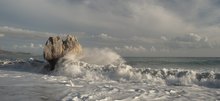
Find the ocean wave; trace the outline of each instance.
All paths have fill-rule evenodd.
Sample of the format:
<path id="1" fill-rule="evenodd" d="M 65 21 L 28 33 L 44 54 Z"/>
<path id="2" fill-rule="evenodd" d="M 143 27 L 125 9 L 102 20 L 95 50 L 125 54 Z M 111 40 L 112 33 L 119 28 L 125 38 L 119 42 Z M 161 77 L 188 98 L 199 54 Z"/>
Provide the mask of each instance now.
<path id="1" fill-rule="evenodd" d="M 114 64 L 115 62 L 112 63 L 99 65 L 95 64 L 88 63 L 84 61 L 77 60 L 73 58 L 69 57 L 65 57 L 61 59 L 60 59 L 56 66 L 54 71 L 49 73 L 49 75 L 54 75 L 65 76 L 72 79 L 81 79 L 94 82 L 98 81 L 103 82 L 133 82 L 131 83 L 138 82 L 152 84 L 158 85 L 158 84 L 162 85 L 175 86 L 190 86 L 194 85 L 203 86 L 211 88 L 220 88 L 220 73 L 212 71 L 210 72 L 204 72 L 187 69 L 171 69 L 163 68 L 159 69 L 145 68 L 146 67 L 140 68 L 135 68 L 122 62 L 120 63 Z M 26 61 L 22 60 L 9 61 L 11 60 L 1 60 L 0 63 L 0 70 L 9 70 L 27 72 L 38 73 L 42 73 L 46 64 L 44 61 L 38 60 L 32 58 Z"/>
<path id="2" fill-rule="evenodd" d="M 28 60 L 19 59 L 13 60 L 0 60 L 0 70 L 16 71 L 27 72 L 38 73 L 42 73 L 42 72 L 44 69 L 44 67 L 46 63 L 44 61 L 31 58 Z"/>
<path id="3" fill-rule="evenodd" d="M 103 65 L 91 64 L 86 62 L 64 57 L 59 61 L 53 74 L 58 75 L 62 75 L 73 78 L 82 79 L 90 81 L 106 81 L 127 82 L 142 82 L 154 84 L 159 84 L 173 86 L 190 86 L 195 84 L 201 86 L 209 87 L 214 88 L 220 88 L 220 73 L 214 72 L 215 71 L 208 72 L 204 72 L 187 69 L 170 69 L 164 68 L 160 69 L 142 68 L 135 68 L 131 66 L 124 63 L 124 62 L 117 64 L 107 64 Z"/>

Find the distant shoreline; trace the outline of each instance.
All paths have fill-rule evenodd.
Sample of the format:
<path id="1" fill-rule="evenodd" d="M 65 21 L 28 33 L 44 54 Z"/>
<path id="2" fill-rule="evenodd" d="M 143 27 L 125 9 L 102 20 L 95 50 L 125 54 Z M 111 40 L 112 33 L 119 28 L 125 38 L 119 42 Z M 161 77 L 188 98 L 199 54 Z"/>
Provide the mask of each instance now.
<path id="1" fill-rule="evenodd" d="M 13 54 L 20 54 L 27 55 L 31 55 L 31 53 L 20 52 L 16 52 L 8 51 L 0 49 L 0 54 L 2 55 L 3 54 L 7 54 L 5 55 L 10 54 L 10 55 Z"/>
<path id="2" fill-rule="evenodd" d="M 122 58 L 220 58 L 220 57 L 144 57 L 130 56 L 122 56 Z"/>

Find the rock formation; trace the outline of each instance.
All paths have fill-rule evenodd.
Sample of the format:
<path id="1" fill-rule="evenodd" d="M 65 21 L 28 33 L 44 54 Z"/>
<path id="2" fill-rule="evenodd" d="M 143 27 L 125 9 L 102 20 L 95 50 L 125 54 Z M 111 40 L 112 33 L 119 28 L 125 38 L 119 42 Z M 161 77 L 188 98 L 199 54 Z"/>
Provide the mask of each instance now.
<path id="1" fill-rule="evenodd" d="M 82 52 L 82 50 L 81 46 L 76 38 L 76 37 L 69 35 L 67 35 L 66 40 L 62 40 L 59 36 L 53 37 L 49 37 L 44 47 L 44 59 L 47 60 L 50 66 L 49 67 L 50 70 L 54 70 L 56 64 L 59 59 L 64 56 L 68 54 L 75 55 L 77 55 Z"/>

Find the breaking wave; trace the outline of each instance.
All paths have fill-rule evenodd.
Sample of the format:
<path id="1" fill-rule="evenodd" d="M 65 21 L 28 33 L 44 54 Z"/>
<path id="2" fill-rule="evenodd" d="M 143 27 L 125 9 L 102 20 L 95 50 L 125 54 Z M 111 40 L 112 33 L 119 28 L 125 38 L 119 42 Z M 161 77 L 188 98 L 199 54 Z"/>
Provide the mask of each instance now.
<path id="1" fill-rule="evenodd" d="M 130 66 L 125 64 L 113 65 L 112 64 L 108 65 L 101 65 L 89 64 L 85 62 L 80 61 L 76 61 L 67 60 L 60 62 L 57 66 L 59 67 L 55 70 L 54 74 L 67 76 L 72 78 L 83 79 L 91 81 L 107 81 L 128 82 L 141 82 L 157 84 L 162 84 L 178 86 L 189 86 L 193 84 L 203 86 L 216 88 L 220 88 L 220 73 L 210 72 L 197 72 L 192 70 L 172 69 L 161 69 L 141 68 L 134 68 Z"/>
<path id="2" fill-rule="evenodd" d="M 76 59 L 74 56 L 66 56 L 60 59 L 57 64 L 54 71 L 49 75 L 55 75 L 64 76 L 68 77 L 72 79 L 81 79 L 93 82 L 99 81 L 102 82 L 142 82 L 150 84 L 160 85 L 177 86 L 190 86 L 194 85 L 203 86 L 211 88 L 220 88 L 220 73 L 214 72 L 215 71 L 208 72 L 204 72 L 192 70 L 182 69 L 171 69 L 163 68 L 159 69 L 145 68 L 136 68 L 129 65 L 125 64 L 124 60 L 118 54 L 111 50 L 107 49 L 90 49 L 81 57 Z M 0 70 L 8 69 L 13 70 L 37 72 L 38 73 L 42 71 L 43 67 L 46 63 L 43 61 L 36 60 L 31 58 L 30 60 L 26 61 L 19 60 L 13 61 L 8 60 L 0 61 Z"/>
<path id="3" fill-rule="evenodd" d="M 118 54 L 112 50 L 108 48 L 98 49 L 100 48 L 85 48 L 82 55 L 80 57 L 76 57 L 73 55 L 66 55 L 63 59 L 77 60 L 87 62 L 85 63 L 100 65 L 117 64 L 125 62 L 124 61 L 119 54 Z"/>
<path id="4" fill-rule="evenodd" d="M 129 65 L 125 64 L 124 60 L 118 54 L 111 50 L 107 49 L 92 49 L 86 51 L 88 52 L 84 55 L 84 57 L 77 60 L 74 57 L 72 58 L 69 56 L 64 57 L 60 60 L 56 66 L 55 72 L 52 74 L 59 75 L 64 75 L 73 78 L 82 79 L 92 81 L 107 81 L 128 82 L 143 82 L 147 83 L 160 84 L 178 86 L 189 86 L 195 84 L 201 86 L 211 87 L 216 88 L 220 88 L 220 73 L 216 73 L 212 71 L 210 72 L 201 72 L 193 70 L 179 69 L 168 69 L 164 68 L 160 69 L 142 68 L 135 68 Z"/>

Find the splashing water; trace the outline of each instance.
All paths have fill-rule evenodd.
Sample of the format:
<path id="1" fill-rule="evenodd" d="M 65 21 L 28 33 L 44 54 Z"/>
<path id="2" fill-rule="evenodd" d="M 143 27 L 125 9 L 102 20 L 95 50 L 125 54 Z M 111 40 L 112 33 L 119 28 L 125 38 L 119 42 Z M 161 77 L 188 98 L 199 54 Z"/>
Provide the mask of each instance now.
<path id="1" fill-rule="evenodd" d="M 220 73 L 217 71 L 198 71 L 186 68 L 163 68 L 159 63 L 158 68 L 146 68 L 150 65 L 143 65 L 143 67 L 138 67 L 127 65 L 119 55 L 110 49 L 100 49 L 96 48 L 85 50 L 82 57 L 78 57 L 73 55 L 67 55 L 58 61 L 55 71 L 41 75 L 41 73 L 37 74 L 40 68 L 44 66 L 46 62 L 39 61 L 31 58 L 29 61 L 0 61 L 0 79 L 4 80 L 4 82 L 0 82 L 1 87 L 5 90 L 0 90 L 1 95 L 1 99 L 8 99 L 8 95 L 15 95 L 15 97 L 9 97 L 14 100 L 21 96 L 24 101 L 26 97 L 41 99 L 70 101 L 73 100 L 104 100 L 113 101 L 111 100 L 138 101 L 142 100 L 157 101 L 166 100 L 170 101 L 177 100 L 184 101 L 188 99 L 198 101 L 205 100 L 218 101 L 220 92 Z M 154 60 L 154 62 L 158 63 L 158 60 Z M 16 92 L 18 89 L 21 93 Z M 187 61 L 192 62 L 188 58 Z M 135 61 L 139 62 L 135 58 Z M 170 59 L 168 62 L 172 62 Z"/>
<path id="2" fill-rule="evenodd" d="M 81 56 L 70 55 L 71 54 L 64 56 L 63 60 L 64 59 L 74 60 L 83 61 L 90 64 L 102 65 L 115 64 L 119 64 L 124 62 L 124 61 L 119 54 L 118 54 L 112 50 L 108 48 L 98 49 L 100 48 L 85 48 Z"/>
<path id="3" fill-rule="evenodd" d="M 218 83 L 219 85 L 220 74 L 212 71 L 210 72 L 197 72 L 192 70 L 178 69 L 162 69 L 140 68 L 133 68 L 132 66 L 125 64 L 123 59 L 118 54 L 111 50 L 107 49 L 100 49 L 97 48 L 93 49 L 87 49 L 85 53 L 84 53 L 82 57 L 77 58 L 74 56 L 66 56 L 61 59 L 60 60 L 57 65 L 56 69 L 54 73 L 56 75 L 64 75 L 73 78 L 78 78 L 87 80 L 92 81 L 106 81 L 110 80 L 122 82 L 141 82 L 166 85 L 178 85 L 180 86 L 196 84 L 197 85 L 210 86 L 219 88 Z"/>

